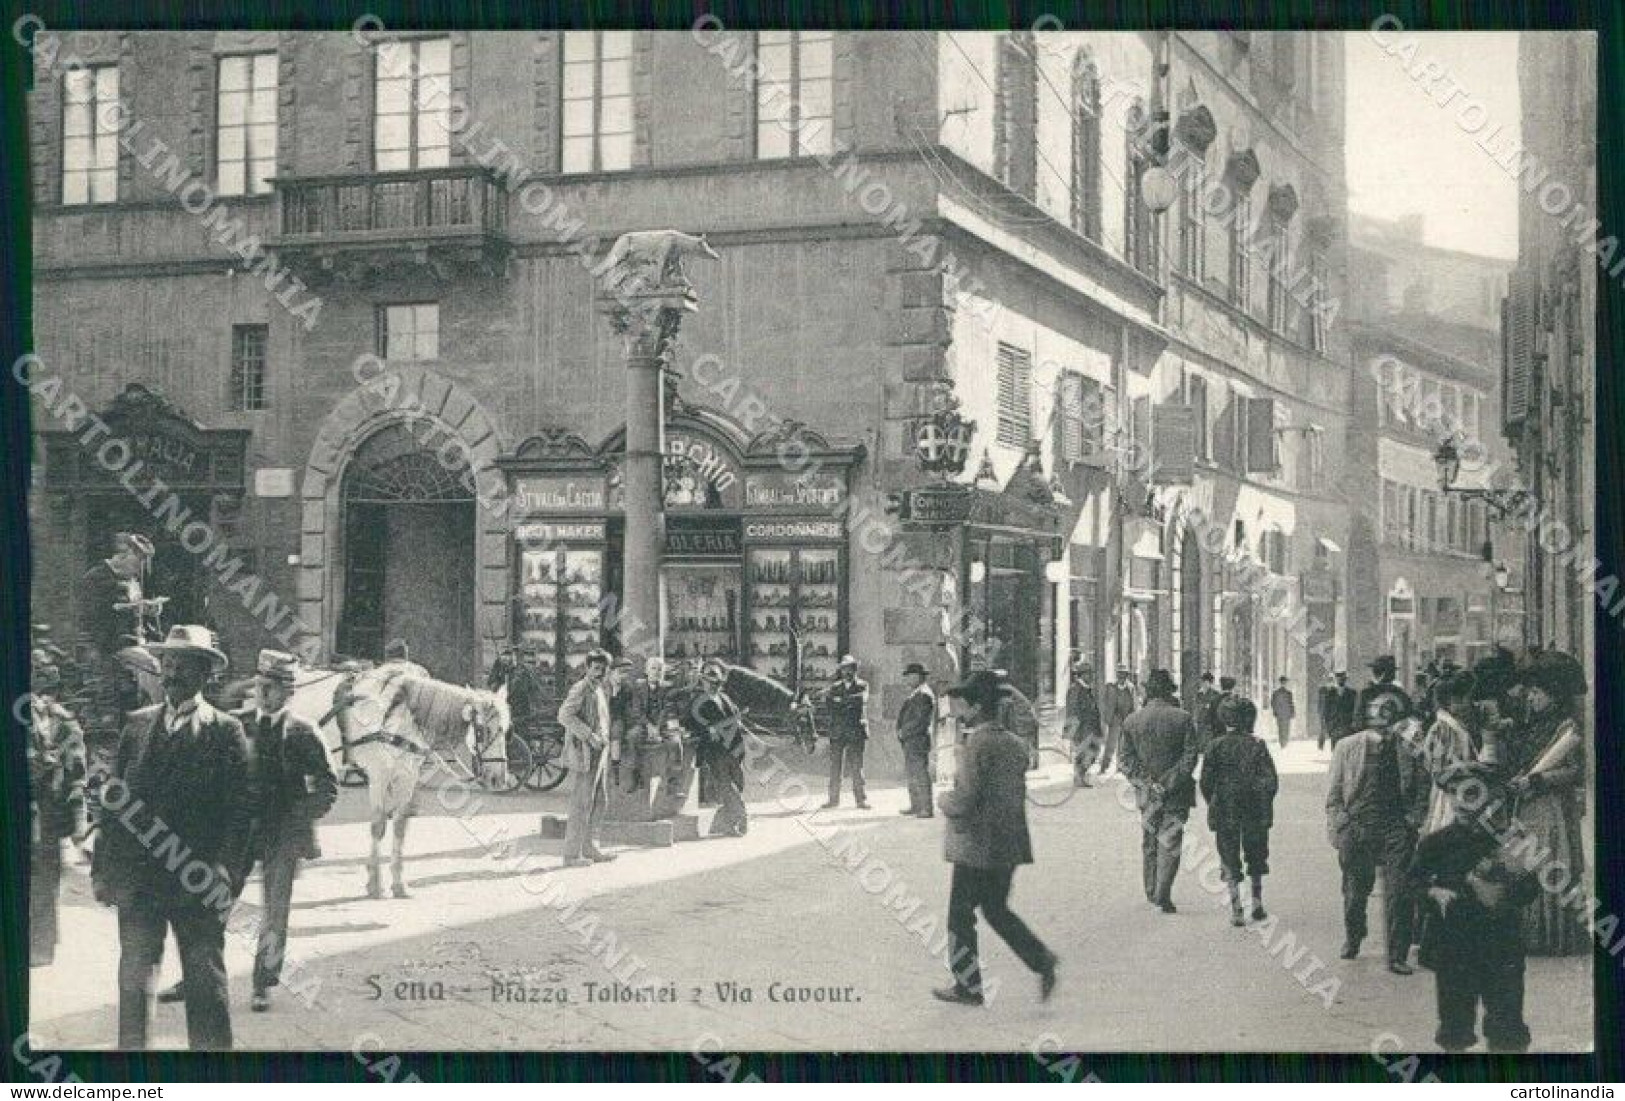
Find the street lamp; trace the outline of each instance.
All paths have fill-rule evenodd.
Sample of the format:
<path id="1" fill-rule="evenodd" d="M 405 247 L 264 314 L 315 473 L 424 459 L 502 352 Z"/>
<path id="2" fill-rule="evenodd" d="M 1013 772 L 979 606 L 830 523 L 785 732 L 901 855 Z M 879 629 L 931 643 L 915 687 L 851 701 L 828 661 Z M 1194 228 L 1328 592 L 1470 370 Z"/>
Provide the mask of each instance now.
<path id="1" fill-rule="evenodd" d="M 1459 476 L 1461 467 L 1461 458 L 1452 436 L 1447 436 L 1441 442 L 1433 457 L 1437 470 L 1440 489 L 1444 493 L 1457 495 L 1468 500 L 1477 499 L 1482 500 L 1500 517 L 1522 508 L 1524 500 L 1531 495 L 1523 489 L 1502 490 L 1488 487 L 1482 488 L 1461 488 L 1454 484 Z"/>

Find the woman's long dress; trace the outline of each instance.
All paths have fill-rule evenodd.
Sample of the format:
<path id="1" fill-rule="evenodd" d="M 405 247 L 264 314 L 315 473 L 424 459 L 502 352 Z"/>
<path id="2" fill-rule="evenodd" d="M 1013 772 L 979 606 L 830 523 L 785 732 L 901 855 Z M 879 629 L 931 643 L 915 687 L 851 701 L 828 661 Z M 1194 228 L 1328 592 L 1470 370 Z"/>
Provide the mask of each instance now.
<path id="1" fill-rule="evenodd" d="M 1534 840 L 1534 854 L 1548 854 L 1534 869 L 1542 889 L 1524 913 L 1525 948 L 1529 955 L 1553 956 L 1583 954 L 1590 950 L 1588 903 L 1593 890 L 1584 865 L 1581 819 L 1585 808 L 1585 740 L 1582 729 L 1572 717 L 1554 723 L 1540 724 L 1530 733 L 1536 761 L 1568 731 L 1578 735 L 1574 744 L 1560 759 L 1542 770 L 1537 785 L 1517 802 L 1516 819 Z"/>

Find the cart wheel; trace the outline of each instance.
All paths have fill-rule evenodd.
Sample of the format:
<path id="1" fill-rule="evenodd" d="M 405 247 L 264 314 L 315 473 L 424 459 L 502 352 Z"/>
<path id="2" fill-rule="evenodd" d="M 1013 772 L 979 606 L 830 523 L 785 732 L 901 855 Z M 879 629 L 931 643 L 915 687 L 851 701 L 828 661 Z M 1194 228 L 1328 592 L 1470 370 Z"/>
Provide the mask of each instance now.
<path id="1" fill-rule="evenodd" d="M 563 782 L 569 771 L 562 761 L 562 740 L 555 738 L 541 738 L 531 745 L 533 765 L 525 781 L 526 785 L 535 791 L 544 792 L 554 790 Z"/>
<path id="2" fill-rule="evenodd" d="M 511 793 L 517 791 L 525 784 L 534 768 L 533 753 L 528 743 L 520 736 L 510 733 L 505 740 L 507 767 L 492 773 L 500 782 L 488 781 L 487 785 L 493 790 L 504 793 Z"/>

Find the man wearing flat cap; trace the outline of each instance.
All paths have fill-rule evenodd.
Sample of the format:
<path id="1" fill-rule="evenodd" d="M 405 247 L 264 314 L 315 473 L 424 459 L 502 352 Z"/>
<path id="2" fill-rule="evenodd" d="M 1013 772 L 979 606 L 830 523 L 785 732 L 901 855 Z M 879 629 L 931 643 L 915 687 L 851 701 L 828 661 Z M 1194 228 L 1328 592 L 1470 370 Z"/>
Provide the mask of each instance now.
<path id="1" fill-rule="evenodd" d="M 119 1049 L 146 1048 L 153 978 L 161 961 L 167 932 L 173 929 L 181 958 L 189 1044 L 193 1050 L 231 1049 L 232 1039 L 223 951 L 226 920 L 241 890 L 257 803 L 253 793 L 249 743 L 238 720 L 213 708 L 202 696 L 203 687 L 229 664 L 210 631 L 199 625 L 177 625 L 162 642 L 152 646 L 162 669 L 165 702 L 133 712 L 124 726 L 108 778 L 101 789 L 100 835 L 92 873 L 96 899 L 119 909 Z"/>
<path id="2" fill-rule="evenodd" d="M 1195 800 L 1194 772 L 1200 750 L 1194 718 L 1176 703 L 1177 688 L 1167 669 L 1153 669 L 1146 681 L 1147 704 L 1124 721 L 1121 760 L 1122 774 L 1134 784 L 1142 817 L 1142 860 L 1143 884 L 1147 899 L 1166 913 L 1177 912 L 1170 893 L 1180 864 L 1184 825 Z"/>
<path id="3" fill-rule="evenodd" d="M 280 983 L 293 885 L 301 860 L 319 857 L 314 823 L 329 811 L 337 798 L 337 781 L 329 762 L 326 746 L 313 726 L 287 709 L 299 673 L 297 660 L 289 653 L 263 649 L 259 655 L 255 685 L 256 705 L 238 715 L 251 739 L 255 791 L 258 799 L 251 858 L 261 861 L 263 910 L 254 967 L 252 1009 L 261 1013 L 270 1007 L 270 989 Z"/>
<path id="4" fill-rule="evenodd" d="M 858 661 L 848 653 L 839 660 L 836 681 L 825 690 L 825 700 L 830 709 L 830 764 L 827 809 L 839 806 L 841 779 L 843 772 L 850 778 L 856 806 L 860 809 L 868 809 L 863 771 L 863 759 L 869 732 L 866 711 L 870 685 L 857 675 Z"/>
<path id="5" fill-rule="evenodd" d="M 961 762 L 953 789 L 943 795 L 940 806 L 949 821 L 945 839 L 945 857 L 953 866 L 948 907 L 949 959 L 955 982 L 932 993 L 941 1001 L 979 1007 L 986 998 L 980 970 L 976 926 L 977 910 L 1039 980 L 1039 998 L 1047 1001 L 1056 983 L 1057 957 L 1009 907 L 1008 900 L 1016 867 L 1034 862 L 1026 815 L 1027 747 L 1021 738 L 1001 725 L 999 717 L 1005 694 L 1005 680 L 992 670 L 976 670 L 947 694 L 962 729 L 967 731 L 959 750 Z"/>
<path id="6" fill-rule="evenodd" d="M 935 742 L 937 719 L 937 698 L 929 683 L 929 676 L 924 664 L 912 661 L 903 669 L 903 679 L 909 691 L 900 709 L 897 720 L 897 731 L 903 753 L 909 798 L 908 806 L 900 813 L 925 818 L 934 816 L 933 793 L 930 772 L 930 755 Z"/>

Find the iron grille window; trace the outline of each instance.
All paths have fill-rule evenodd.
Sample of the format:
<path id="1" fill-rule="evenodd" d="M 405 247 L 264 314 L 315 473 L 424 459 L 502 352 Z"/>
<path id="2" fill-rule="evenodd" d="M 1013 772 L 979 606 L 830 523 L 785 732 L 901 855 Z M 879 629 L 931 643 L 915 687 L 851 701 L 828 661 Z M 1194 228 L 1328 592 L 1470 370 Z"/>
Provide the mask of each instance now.
<path id="1" fill-rule="evenodd" d="M 567 32 L 564 39 L 561 166 L 564 172 L 618 171 L 631 167 L 633 135 L 632 57 L 634 31 L 606 31 L 602 32 Z"/>
<path id="2" fill-rule="evenodd" d="M 438 303 L 409 303 L 379 306 L 377 317 L 377 354 L 385 360 L 406 361 L 430 360 L 439 359 L 439 322 Z"/>
<path id="3" fill-rule="evenodd" d="M 384 42 L 377 45 L 374 90 L 374 165 L 381 172 L 445 166 L 449 163 L 450 141 L 450 39 L 441 37 Z"/>
<path id="4" fill-rule="evenodd" d="M 1002 343 L 997 349 L 998 405 L 997 441 L 1001 444 L 1025 449 L 1032 438 L 1032 382 L 1030 353 Z"/>
<path id="5" fill-rule="evenodd" d="M 220 195 L 252 195 L 270 193 L 277 155 L 278 60 L 275 51 L 257 54 L 222 57 L 217 62 L 216 149 L 216 179 Z"/>
<path id="6" fill-rule="evenodd" d="M 115 202 L 117 198 L 118 144 L 117 110 L 113 107 L 119 99 L 119 72 L 116 63 L 71 69 L 63 77 L 62 203 L 72 205 Z"/>
<path id="7" fill-rule="evenodd" d="M 1289 270 L 1289 244 L 1287 227 L 1284 222 L 1276 221 L 1272 228 L 1272 245 L 1267 273 L 1268 283 L 1268 326 L 1275 332 L 1285 334 L 1289 332 L 1290 321 Z"/>
<path id="8" fill-rule="evenodd" d="M 766 159 L 828 154 L 833 149 L 833 69 L 834 35 L 828 31 L 760 31 L 756 37 L 756 54 L 759 70 L 756 86 L 756 157 Z"/>
<path id="9" fill-rule="evenodd" d="M 261 324 L 247 324 L 233 326 L 230 380 L 230 409 L 237 411 L 261 411 L 267 408 L 266 393 L 266 365 L 268 338 L 268 326 Z"/>

